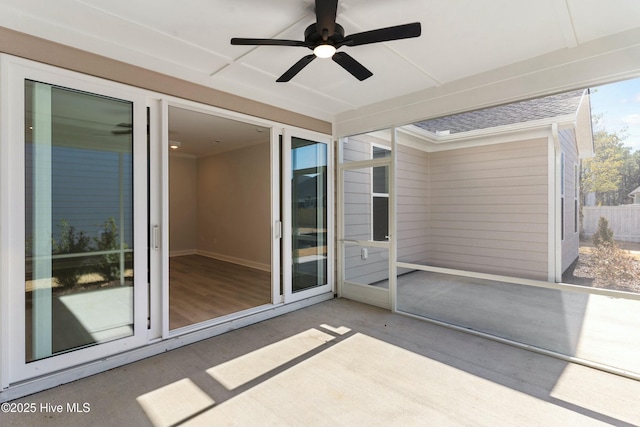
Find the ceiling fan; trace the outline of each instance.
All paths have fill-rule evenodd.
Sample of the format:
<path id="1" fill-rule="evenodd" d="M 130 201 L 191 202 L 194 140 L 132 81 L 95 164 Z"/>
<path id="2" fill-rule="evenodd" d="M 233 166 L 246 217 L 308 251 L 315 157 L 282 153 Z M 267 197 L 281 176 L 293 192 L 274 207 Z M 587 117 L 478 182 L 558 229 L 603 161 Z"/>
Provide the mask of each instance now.
<path id="1" fill-rule="evenodd" d="M 357 33 L 345 36 L 343 27 L 336 23 L 336 19 L 338 0 L 315 0 L 316 23 L 307 27 L 304 33 L 304 41 L 280 39 L 240 38 L 231 38 L 231 45 L 251 45 L 307 47 L 315 52 L 302 58 L 277 79 L 277 82 L 288 82 L 305 67 L 317 57 L 324 58 L 330 58 L 362 82 L 374 74 L 345 52 L 335 52 L 342 46 L 354 46 L 417 37 L 421 35 L 421 24 L 417 22 Z"/>

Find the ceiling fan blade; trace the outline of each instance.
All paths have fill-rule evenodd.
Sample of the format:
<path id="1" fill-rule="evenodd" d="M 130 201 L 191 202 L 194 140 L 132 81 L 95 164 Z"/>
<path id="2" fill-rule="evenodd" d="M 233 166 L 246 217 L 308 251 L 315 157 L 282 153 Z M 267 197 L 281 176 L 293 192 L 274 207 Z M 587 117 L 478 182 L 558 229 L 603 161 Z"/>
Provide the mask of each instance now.
<path id="1" fill-rule="evenodd" d="M 312 61 L 317 57 L 313 54 L 304 57 L 297 62 L 280 77 L 277 80 L 277 82 L 288 82 L 305 67 Z"/>
<path id="2" fill-rule="evenodd" d="M 421 36 L 421 24 L 417 22 L 413 23 L 407 24 L 352 34 L 347 36 L 341 41 L 337 47 L 342 46 L 355 46 L 373 43 L 382 42 L 417 37 Z"/>
<path id="3" fill-rule="evenodd" d="M 231 38 L 231 45 L 253 45 L 276 46 L 287 46 L 304 47 L 308 47 L 307 43 L 303 41 L 280 39 L 274 39 L 252 38 Z"/>
<path id="4" fill-rule="evenodd" d="M 324 41 L 327 41 L 328 37 L 332 36 L 335 32 L 336 18 L 337 12 L 338 0 L 315 0 L 316 26 L 317 31 L 322 37 Z"/>
<path id="5" fill-rule="evenodd" d="M 336 52 L 332 57 L 333 61 L 337 63 L 359 80 L 362 81 L 374 75 L 366 68 L 352 57 L 346 53 L 342 52 Z"/>

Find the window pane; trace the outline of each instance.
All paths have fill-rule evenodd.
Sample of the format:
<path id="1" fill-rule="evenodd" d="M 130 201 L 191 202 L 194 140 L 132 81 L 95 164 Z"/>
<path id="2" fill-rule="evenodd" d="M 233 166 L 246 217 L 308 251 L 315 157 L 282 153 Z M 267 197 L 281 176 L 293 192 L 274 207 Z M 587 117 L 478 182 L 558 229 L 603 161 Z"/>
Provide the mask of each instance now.
<path id="1" fill-rule="evenodd" d="M 389 149 L 381 147 L 376 146 L 372 146 L 372 157 L 373 159 L 389 157 L 391 156 L 391 152 Z"/>
<path id="2" fill-rule="evenodd" d="M 373 167 L 373 193 L 384 194 L 389 194 L 388 181 L 388 169 L 385 165 L 384 167 Z"/>
<path id="3" fill-rule="evenodd" d="M 25 172 L 26 344 L 27 361 L 33 361 L 73 349 L 132 335 L 133 331 L 133 222 L 132 194 L 133 174 L 132 103 L 113 99 L 31 81 L 25 81 Z"/>
<path id="4" fill-rule="evenodd" d="M 389 207 L 389 197 L 373 197 L 373 241 L 387 241 L 389 233 L 388 229 Z"/>

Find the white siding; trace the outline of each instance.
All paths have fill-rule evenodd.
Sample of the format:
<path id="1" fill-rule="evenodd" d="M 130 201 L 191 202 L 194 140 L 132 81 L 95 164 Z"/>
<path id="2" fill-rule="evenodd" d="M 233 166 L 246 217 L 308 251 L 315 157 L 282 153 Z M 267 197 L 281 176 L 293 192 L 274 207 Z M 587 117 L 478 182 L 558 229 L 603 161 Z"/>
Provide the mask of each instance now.
<path id="1" fill-rule="evenodd" d="M 430 155 L 429 177 L 430 181 L 430 213 L 428 243 L 430 265 L 511 276 L 546 280 L 548 271 L 547 248 L 548 237 L 547 154 L 547 138 L 438 152 Z"/>
<path id="2" fill-rule="evenodd" d="M 429 257 L 428 237 L 429 227 L 429 157 L 428 153 L 415 149 L 400 145 L 398 149 L 396 174 L 397 192 L 397 222 L 398 244 L 398 260 L 402 262 L 424 264 L 428 263 Z"/>
<path id="3" fill-rule="evenodd" d="M 372 239 L 372 168 L 344 171 L 344 219 L 345 239 L 366 241 Z M 344 253 L 345 281 L 360 284 L 370 284 L 388 279 L 388 249 L 366 247 L 367 256 L 364 260 L 361 246 L 346 245 Z M 345 162 L 371 159 L 371 143 L 389 145 L 389 141 L 385 141 L 366 135 L 349 137 L 347 144 L 343 144 L 343 158 Z"/>
<path id="4" fill-rule="evenodd" d="M 397 181 L 397 205 L 398 261 L 526 278 L 546 280 L 548 276 L 548 237 L 549 233 L 548 192 L 548 138 L 533 139 L 429 153 L 402 145 L 398 146 L 396 175 Z M 367 240 L 371 238 L 371 169 L 345 171 L 345 238 L 355 240 Z M 360 248 L 352 246 L 345 251 L 346 278 L 359 284 L 387 278 L 387 254 L 370 248 L 368 260 L 362 260 Z M 573 233 L 573 155 L 567 155 L 567 173 L 571 175 L 566 183 L 567 199 L 567 236 Z M 343 153 L 352 160 L 370 158 L 369 145 L 360 137 L 356 141 L 351 140 Z M 570 147 L 572 132 L 562 132 L 562 137 Z"/>
<path id="5" fill-rule="evenodd" d="M 561 271 L 563 272 L 578 258 L 579 244 L 579 237 L 580 227 L 576 227 L 575 207 L 576 193 L 575 194 L 577 184 L 575 177 L 574 167 L 579 161 L 574 130 L 568 129 L 559 131 L 559 136 L 561 149 L 564 154 L 565 167 L 564 168 L 564 238 L 561 244 L 562 257 L 561 262 Z"/>

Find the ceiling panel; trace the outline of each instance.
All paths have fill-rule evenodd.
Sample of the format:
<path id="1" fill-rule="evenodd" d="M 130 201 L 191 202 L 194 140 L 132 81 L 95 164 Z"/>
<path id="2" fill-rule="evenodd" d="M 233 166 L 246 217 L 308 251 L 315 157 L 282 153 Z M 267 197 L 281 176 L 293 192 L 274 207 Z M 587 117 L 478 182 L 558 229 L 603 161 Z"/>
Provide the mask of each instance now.
<path id="1" fill-rule="evenodd" d="M 457 1 L 454 8 L 451 2 L 435 1 L 427 2 L 413 1 L 406 9 L 414 11 L 416 16 L 421 18 L 423 33 L 420 38 L 394 43 L 389 43 L 389 47 L 399 52 L 402 56 L 409 58 L 441 83 L 445 83 L 559 49 L 565 48 L 564 38 L 556 19 L 552 1 L 535 1 L 485 0 L 480 2 L 476 1 Z M 376 18 L 369 7 L 348 12 L 349 18 L 359 23 L 373 22 L 373 26 L 382 25 L 381 18 Z M 380 16 L 393 15 L 393 6 L 389 4 L 380 5 Z"/>
<path id="2" fill-rule="evenodd" d="M 304 29 L 315 20 L 314 0 L 192 0 L 186 1 L 161 0 L 0 0 L 0 25 L 228 92 L 329 121 L 343 112 L 462 79 L 555 51 L 571 49 L 581 44 L 640 26 L 640 0 L 402 0 L 340 0 L 337 20 L 348 34 L 412 22 L 421 22 L 422 37 L 343 49 L 375 73 L 370 79 L 360 82 L 332 61 L 315 60 L 288 83 L 276 83 L 275 79 L 310 51 L 304 48 L 231 46 L 231 37 L 284 38 L 302 40 Z"/>
<path id="3" fill-rule="evenodd" d="M 242 148 L 261 143 L 268 143 L 270 139 L 270 132 L 267 128 L 179 107 L 169 106 L 169 141 L 174 142 L 179 142 L 180 146 L 176 150 L 171 150 L 171 154 L 191 155 L 197 157 L 201 157 Z"/>
<path id="4" fill-rule="evenodd" d="M 106 11 L 125 20 L 129 20 L 145 27 L 150 28 L 210 51 L 214 51 L 224 56 L 233 57 L 242 51 L 230 45 L 229 40 L 239 31 L 246 34 L 242 37 L 274 37 L 303 16 L 313 15 L 313 4 L 303 1 L 279 0 L 260 1 L 252 0 L 192 0 L 186 1 L 164 0 L 111 0 L 107 2 L 100 0 L 78 0 L 78 2 Z"/>
<path id="5" fill-rule="evenodd" d="M 612 34 L 636 28 L 640 25 L 640 1 L 636 0 L 567 0 L 576 31 L 577 38 L 580 43 L 583 43 Z"/>

